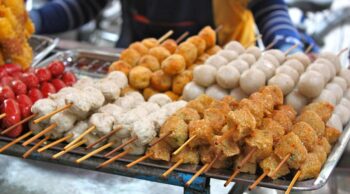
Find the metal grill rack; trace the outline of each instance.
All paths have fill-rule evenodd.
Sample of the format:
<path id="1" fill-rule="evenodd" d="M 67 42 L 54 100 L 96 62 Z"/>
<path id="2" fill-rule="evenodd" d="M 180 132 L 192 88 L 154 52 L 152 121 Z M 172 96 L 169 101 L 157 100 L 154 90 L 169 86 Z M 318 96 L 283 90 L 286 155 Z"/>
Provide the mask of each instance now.
<path id="1" fill-rule="evenodd" d="M 32 48 L 33 52 L 33 57 L 34 55 L 33 62 L 33 66 L 38 63 L 52 51 L 57 45 L 59 41 L 59 39 L 57 38 L 53 39 L 45 36 L 34 35 L 29 39 L 29 43 Z"/>

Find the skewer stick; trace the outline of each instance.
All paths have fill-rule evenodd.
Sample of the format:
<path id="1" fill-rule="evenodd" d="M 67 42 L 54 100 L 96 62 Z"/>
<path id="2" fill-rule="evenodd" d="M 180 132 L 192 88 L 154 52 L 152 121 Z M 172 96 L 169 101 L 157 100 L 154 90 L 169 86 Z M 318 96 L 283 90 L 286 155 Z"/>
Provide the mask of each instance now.
<path id="1" fill-rule="evenodd" d="M 32 131 L 30 131 L 17 138 L 13 140 L 4 146 L 0 148 L 0 153 L 1 153 L 13 145 L 26 138 L 32 134 Z"/>
<path id="2" fill-rule="evenodd" d="M 185 32 L 179 37 L 174 41 L 178 44 L 179 43 L 189 35 L 189 32 L 187 31 Z"/>
<path id="3" fill-rule="evenodd" d="M 268 173 L 268 171 L 266 171 L 258 177 L 253 184 L 249 186 L 249 190 L 251 191 L 252 190 L 266 177 Z"/>
<path id="4" fill-rule="evenodd" d="M 311 44 L 306 48 L 305 53 L 307 54 L 311 51 L 314 46 L 314 44 Z"/>
<path id="5" fill-rule="evenodd" d="M 69 139 L 73 137 L 73 134 L 68 134 L 68 135 L 57 140 L 39 149 L 38 150 L 39 154 L 40 153 L 56 145 Z"/>
<path id="6" fill-rule="evenodd" d="M 345 48 L 344 48 L 338 52 L 337 56 L 339 57 L 350 48 L 347 47 Z"/>
<path id="7" fill-rule="evenodd" d="M 240 169 L 237 168 L 229 178 L 229 180 L 228 178 L 224 185 L 224 187 L 228 186 L 236 176 L 240 173 Z"/>
<path id="8" fill-rule="evenodd" d="M 48 127 L 37 134 L 26 141 L 21 145 L 26 146 L 34 141 L 39 138 L 53 130 L 57 125 L 58 124 L 54 123 L 52 124 Z"/>
<path id="9" fill-rule="evenodd" d="M 84 137 L 91 132 L 96 129 L 96 126 L 93 125 L 81 134 L 75 139 L 63 148 L 66 149 L 67 149 L 72 146 L 77 142 L 83 138 Z"/>
<path id="10" fill-rule="evenodd" d="M 28 157 L 32 152 L 36 150 L 46 141 L 51 137 L 49 136 L 51 135 L 47 136 L 43 139 L 41 140 L 31 148 L 22 155 L 24 156 L 22 156 L 24 159 Z"/>
<path id="11" fill-rule="evenodd" d="M 57 159 L 59 157 L 72 150 L 80 146 L 86 142 L 88 140 L 84 139 L 82 140 L 81 141 L 66 149 L 52 156 L 53 159 Z"/>
<path id="12" fill-rule="evenodd" d="M 196 138 L 196 135 L 194 135 L 183 144 L 175 151 L 171 154 L 176 155 L 178 154 L 192 141 Z"/>
<path id="13" fill-rule="evenodd" d="M 9 132 L 14 129 L 18 126 L 23 124 L 32 119 L 36 116 L 38 115 L 36 114 L 34 114 L 24 119 L 17 123 L 6 129 L 1 132 L 1 135 L 3 135 Z"/>
<path id="14" fill-rule="evenodd" d="M 214 31 L 217 33 L 222 30 L 223 26 L 224 25 L 221 25 L 217 26 L 217 27 Z"/>
<path id="15" fill-rule="evenodd" d="M 173 30 L 171 30 L 169 31 L 161 37 L 158 39 L 158 43 L 161 43 L 168 38 L 173 34 Z"/>
<path id="16" fill-rule="evenodd" d="M 272 48 L 278 41 L 277 39 L 274 39 L 271 43 L 266 46 L 265 50 L 268 50 Z"/>
<path id="17" fill-rule="evenodd" d="M 102 146 L 99 148 L 98 148 L 82 157 L 76 160 L 76 164 L 77 162 L 78 164 L 89 158 L 94 155 L 101 152 L 102 151 L 114 145 L 116 143 L 114 142 L 110 142 L 106 144 L 107 145 Z"/>
<path id="18" fill-rule="evenodd" d="M 237 168 L 239 169 L 243 167 L 245 164 L 246 163 L 250 160 L 252 156 L 255 152 L 257 150 L 255 146 L 245 157 L 239 164 Z"/>
<path id="19" fill-rule="evenodd" d="M 144 161 L 145 160 L 151 156 L 152 156 L 153 153 L 150 152 L 141 157 L 135 160 L 127 165 L 125 166 L 128 168 L 130 168 L 135 165 L 139 163 L 140 162 Z"/>
<path id="20" fill-rule="evenodd" d="M 149 144 L 150 148 L 151 147 L 155 145 L 161 141 L 165 138 L 169 136 L 169 134 L 170 136 L 172 132 L 169 131 L 169 132 L 164 135 L 161 137 L 160 137 L 156 140 L 150 143 Z"/>
<path id="21" fill-rule="evenodd" d="M 297 43 L 296 43 L 284 52 L 284 55 L 287 55 L 296 48 L 298 48 L 296 47 L 300 45 Z"/>
<path id="22" fill-rule="evenodd" d="M 253 45 L 254 44 L 256 44 L 254 43 L 262 38 L 262 36 L 263 35 L 259 34 L 253 38 L 255 39 L 249 42 L 248 43 L 246 47 L 247 48 Z"/>
<path id="23" fill-rule="evenodd" d="M 123 127 L 119 126 L 117 127 L 113 130 L 107 134 L 103 136 L 93 143 L 87 146 L 86 149 L 89 149 L 96 145 L 100 143 L 104 140 L 108 138 L 113 135 Z"/>
<path id="24" fill-rule="evenodd" d="M 165 172 L 161 175 L 164 179 L 165 178 L 173 171 L 185 161 L 181 158 L 180 160 L 179 160 Z"/>
<path id="25" fill-rule="evenodd" d="M 66 105 L 53 111 L 50 113 L 40 117 L 39 118 L 34 120 L 33 123 L 36 124 L 37 124 L 49 118 L 58 113 L 68 109 L 73 106 L 73 103 L 70 103 Z"/>
<path id="26" fill-rule="evenodd" d="M 97 165 L 97 169 L 105 167 L 116 160 L 117 160 L 126 155 L 131 151 L 132 151 L 132 148 L 129 148 L 124 151 L 120 153 L 106 161 L 102 163 L 98 166 Z"/>
<path id="27" fill-rule="evenodd" d="M 136 136 L 132 138 L 122 144 L 116 148 L 104 155 L 106 157 L 108 157 L 114 153 L 120 150 L 127 145 L 137 140 L 138 139 Z"/>
<path id="28" fill-rule="evenodd" d="M 271 174 L 271 177 L 273 177 L 278 171 L 286 161 L 290 158 L 291 154 L 287 154 L 284 158 L 278 165 Z"/>
<path id="29" fill-rule="evenodd" d="M 194 180 L 199 176 L 208 168 L 209 164 L 208 162 L 207 164 L 206 164 L 198 171 L 194 174 L 188 182 L 186 182 L 185 186 L 187 187 L 191 185 Z"/>
<path id="30" fill-rule="evenodd" d="M 296 173 L 288 187 L 288 188 L 285 193 L 285 194 L 289 194 L 294 185 L 301 174 L 301 171 L 299 170 L 298 169 L 297 173 Z"/>
<path id="31" fill-rule="evenodd" d="M 0 119 L 2 119 L 6 117 L 6 113 L 2 113 L 4 114 L 0 114 Z"/>
<path id="32" fill-rule="evenodd" d="M 205 173 L 209 171 L 213 165 L 217 160 L 220 156 L 221 154 L 222 153 L 218 154 L 214 157 L 214 158 L 209 164 L 205 171 L 203 172 Z"/>

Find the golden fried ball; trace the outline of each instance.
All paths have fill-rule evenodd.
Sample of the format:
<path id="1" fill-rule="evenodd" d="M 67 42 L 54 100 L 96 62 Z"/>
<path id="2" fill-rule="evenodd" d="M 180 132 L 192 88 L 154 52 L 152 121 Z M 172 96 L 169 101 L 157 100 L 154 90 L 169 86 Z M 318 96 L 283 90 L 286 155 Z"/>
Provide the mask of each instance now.
<path id="1" fill-rule="evenodd" d="M 173 92 L 172 91 L 168 91 L 163 94 L 165 94 L 170 98 L 171 98 L 172 101 L 177 101 L 179 98 L 179 96 Z"/>
<path id="2" fill-rule="evenodd" d="M 154 47 L 149 50 L 149 54 L 152 55 L 158 59 L 159 63 L 160 63 L 165 59 L 171 55 L 171 53 L 165 48 L 161 46 L 156 46 L 158 47 Z"/>
<path id="3" fill-rule="evenodd" d="M 186 66 L 188 67 L 188 66 L 192 65 L 197 58 L 197 53 L 198 53 L 197 49 L 195 45 L 189 42 L 185 42 L 180 44 L 175 53 L 183 56 L 186 62 Z"/>
<path id="4" fill-rule="evenodd" d="M 212 47 L 207 50 L 206 53 L 210 55 L 214 55 L 215 54 L 221 50 L 222 50 L 220 46 L 215 45 L 215 46 Z"/>
<path id="5" fill-rule="evenodd" d="M 194 63 L 195 64 L 204 64 L 206 60 L 210 57 L 210 55 L 206 53 L 204 53 L 200 55 Z"/>
<path id="6" fill-rule="evenodd" d="M 184 87 L 188 83 L 192 80 L 192 71 L 188 70 L 185 70 L 185 71 L 176 76 L 173 81 L 172 87 L 172 91 L 177 94 L 181 95 Z"/>
<path id="7" fill-rule="evenodd" d="M 133 87 L 137 89 L 143 89 L 149 86 L 152 73 L 148 68 L 142 66 L 138 66 L 131 69 L 131 71 L 129 73 L 129 84 Z"/>
<path id="8" fill-rule="evenodd" d="M 152 96 L 158 93 L 160 92 L 158 92 L 152 88 L 148 87 L 143 90 L 143 95 L 145 99 L 146 100 L 147 100 Z"/>
<path id="9" fill-rule="evenodd" d="M 116 71 L 120 71 L 126 74 L 127 75 L 128 75 L 130 70 L 131 70 L 132 67 L 127 63 L 123 61 L 119 60 L 111 64 L 111 66 L 109 68 L 109 72 Z"/>
<path id="10" fill-rule="evenodd" d="M 148 49 L 158 46 L 159 44 L 158 40 L 154 38 L 147 38 L 143 40 L 142 39 L 142 44 L 148 48 Z"/>
<path id="11" fill-rule="evenodd" d="M 161 67 L 164 72 L 169 75 L 175 75 L 180 73 L 184 71 L 186 67 L 186 63 L 184 57 L 178 54 L 173 54 L 167 58 L 161 63 Z"/>
<path id="12" fill-rule="evenodd" d="M 147 54 L 149 49 L 143 44 L 141 42 L 137 41 L 138 42 L 135 42 L 131 44 L 130 44 L 129 48 L 135 49 L 139 54 L 143 55 Z"/>
<path id="13" fill-rule="evenodd" d="M 170 76 L 166 74 L 161 70 L 159 70 L 157 71 L 152 73 L 151 80 L 151 87 L 156 90 L 161 92 L 166 91 L 170 89 L 172 84 L 172 80 L 171 76 Z"/>
<path id="14" fill-rule="evenodd" d="M 160 69 L 160 64 L 157 58 L 152 55 L 148 54 L 147 54 L 143 56 L 142 56 L 139 61 L 138 64 L 139 66 L 143 66 L 151 70 L 151 71 L 155 71 Z"/>
<path id="15" fill-rule="evenodd" d="M 216 34 L 214 30 L 209 26 L 204 27 L 201 31 L 200 31 L 198 35 L 203 39 L 205 40 L 206 44 L 206 49 L 213 47 L 216 43 Z"/>
<path id="16" fill-rule="evenodd" d="M 178 45 L 177 44 L 175 40 L 171 39 L 168 39 L 164 41 L 161 45 L 162 46 L 165 48 L 172 54 L 176 51 Z"/>
<path id="17" fill-rule="evenodd" d="M 187 41 L 193 44 L 197 47 L 198 54 L 199 56 L 204 53 L 204 52 L 206 48 L 206 41 L 202 38 L 199 36 L 193 36 L 189 38 L 185 41 Z"/>
<path id="18" fill-rule="evenodd" d="M 124 61 L 133 67 L 134 65 L 135 67 L 137 63 L 141 57 L 140 53 L 138 53 L 135 49 L 129 48 L 124 50 L 123 50 L 120 55 L 120 60 Z"/>

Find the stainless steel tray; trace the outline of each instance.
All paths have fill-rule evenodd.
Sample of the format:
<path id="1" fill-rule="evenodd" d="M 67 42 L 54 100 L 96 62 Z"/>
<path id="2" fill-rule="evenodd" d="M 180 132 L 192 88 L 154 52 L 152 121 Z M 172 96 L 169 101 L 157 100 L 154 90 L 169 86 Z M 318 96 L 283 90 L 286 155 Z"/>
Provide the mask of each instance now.
<path id="1" fill-rule="evenodd" d="M 34 56 L 32 64 L 34 66 L 38 63 L 52 51 L 57 45 L 59 41 L 58 37 L 54 39 L 49 37 L 37 35 L 32 35 L 30 39 L 29 38 L 29 43 L 33 50 L 33 56 Z"/>
<path id="2" fill-rule="evenodd" d="M 48 58 L 38 64 L 34 65 L 34 67 L 41 67 L 46 66 L 53 61 L 58 60 L 63 62 L 68 70 L 72 71 L 78 75 L 83 75 L 98 78 L 102 77 L 108 73 L 108 67 L 115 61 L 120 57 L 118 53 L 115 54 L 106 52 L 95 51 L 89 50 L 73 50 L 67 51 L 59 52 Z"/>
<path id="3" fill-rule="evenodd" d="M 64 62 L 67 68 L 80 75 L 85 75 L 95 77 L 102 77 L 107 72 L 109 64 L 118 59 L 118 54 L 113 54 L 104 52 L 100 52 L 88 50 L 74 50 L 70 51 L 59 52 L 38 64 L 37 66 L 45 66 L 55 60 L 60 60 Z M 317 178 L 304 181 L 298 181 L 293 188 L 294 191 L 316 190 L 325 185 L 328 179 L 341 157 L 345 149 L 350 138 L 350 122 L 344 129 L 342 134 L 332 150 L 318 177 Z M 274 181 L 266 177 L 259 185 L 260 186 L 282 190 L 286 190 L 294 173 Z M 205 174 L 205 176 L 224 180 L 228 179 L 232 172 L 232 169 L 213 169 Z M 150 160 L 146 160 L 138 164 L 157 169 L 168 169 L 170 165 L 169 163 Z M 234 180 L 236 182 L 249 183 L 253 183 L 260 174 L 254 175 L 244 173 L 240 173 Z M 188 173 L 194 173 L 202 166 L 188 165 L 181 165 L 176 171 Z M 70 158 L 76 158 L 77 155 L 84 155 L 87 153 L 85 149 L 79 148 L 66 155 Z M 125 162 L 130 162 L 138 158 L 140 156 L 134 156 L 128 155 L 115 162 L 119 164 L 117 165 L 125 164 Z M 104 152 L 89 159 L 93 161 L 101 161 L 102 158 L 107 159 L 103 156 Z M 62 149 L 64 145 L 62 144 L 51 149 L 57 151 Z M 9 141 L 10 138 L 0 137 L 0 141 Z M 44 158 L 45 161 L 53 161 L 49 158 Z M 88 164 L 97 165 L 99 164 L 91 162 Z M 75 163 L 73 160 L 71 164 Z"/>

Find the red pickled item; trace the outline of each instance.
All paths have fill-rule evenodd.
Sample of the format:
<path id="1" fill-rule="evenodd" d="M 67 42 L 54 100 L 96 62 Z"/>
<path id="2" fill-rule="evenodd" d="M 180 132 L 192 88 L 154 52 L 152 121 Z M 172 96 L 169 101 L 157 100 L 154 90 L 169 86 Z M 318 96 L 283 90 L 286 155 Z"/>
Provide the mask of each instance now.
<path id="1" fill-rule="evenodd" d="M 11 81 L 12 81 L 15 79 L 11 76 L 5 76 L 1 78 L 1 84 L 2 86 L 9 85 L 10 85 Z"/>
<path id="2" fill-rule="evenodd" d="M 2 119 L 1 127 L 4 129 L 5 129 L 21 121 L 21 112 L 19 106 L 19 105 L 15 99 L 6 99 L 3 103 L 1 107 L 1 112 L 6 114 L 6 117 Z M 11 137 L 15 137 L 19 136 L 22 132 L 22 125 L 20 125 L 6 134 L 7 136 Z"/>
<path id="3" fill-rule="evenodd" d="M 44 97 L 41 91 L 37 88 L 33 88 L 29 90 L 28 95 L 33 103 L 34 103 L 38 100 L 43 98 Z"/>
<path id="4" fill-rule="evenodd" d="M 22 70 L 21 66 L 20 66 L 16 64 L 5 64 L 1 67 L 4 67 L 6 69 L 7 73 L 11 74 L 17 72 L 22 72 Z"/>
<path id="5" fill-rule="evenodd" d="M 5 85 L 6 86 L 0 86 L 0 102 L 1 104 L 4 100 L 9 99 L 14 99 L 15 97 L 15 95 L 13 91 L 9 86 Z"/>
<path id="6" fill-rule="evenodd" d="M 52 75 L 57 76 L 63 74 L 64 70 L 65 70 L 65 66 L 64 66 L 63 62 L 59 61 L 55 61 L 51 63 L 50 63 L 48 67 L 48 68 Z"/>
<path id="7" fill-rule="evenodd" d="M 37 76 L 33 73 L 31 72 L 26 73 L 22 74 L 21 78 L 22 79 L 20 80 L 26 84 L 28 88 L 39 87 L 39 80 Z"/>
<path id="8" fill-rule="evenodd" d="M 32 114 L 31 112 L 31 108 L 33 104 L 32 101 L 29 96 L 28 96 L 24 94 L 21 94 L 16 97 L 16 98 L 19 105 L 19 107 L 21 112 L 21 116 L 22 118 L 26 118 L 30 116 Z"/>
<path id="9" fill-rule="evenodd" d="M 50 71 L 46 68 L 39 68 L 35 70 L 35 73 L 37 77 L 39 80 L 39 82 L 45 82 L 51 80 L 52 76 Z"/>
<path id="10" fill-rule="evenodd" d="M 11 87 L 13 91 L 16 95 L 25 94 L 27 93 L 27 86 L 20 80 L 13 80 L 11 83 Z"/>
<path id="11" fill-rule="evenodd" d="M 76 82 L 76 78 L 74 74 L 72 72 L 68 72 L 68 71 L 64 73 L 62 77 L 62 79 L 67 86 L 71 86 Z"/>
<path id="12" fill-rule="evenodd" d="M 62 88 L 66 87 L 66 85 L 62 80 L 58 79 L 53 79 L 51 82 L 54 87 L 55 87 L 56 91 L 57 92 L 61 90 Z"/>
<path id="13" fill-rule="evenodd" d="M 49 94 L 56 93 L 56 90 L 53 84 L 46 82 L 45 82 L 41 84 L 41 92 L 45 98 L 49 96 Z"/>

